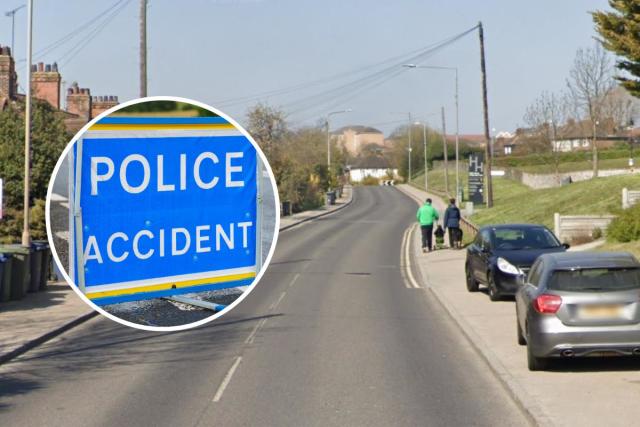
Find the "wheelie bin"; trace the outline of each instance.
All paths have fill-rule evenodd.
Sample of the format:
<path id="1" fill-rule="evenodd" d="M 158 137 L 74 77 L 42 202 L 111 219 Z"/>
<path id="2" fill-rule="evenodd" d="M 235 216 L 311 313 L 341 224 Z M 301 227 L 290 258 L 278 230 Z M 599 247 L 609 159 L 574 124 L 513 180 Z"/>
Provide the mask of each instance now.
<path id="1" fill-rule="evenodd" d="M 4 254 L 0 253 L 0 302 L 5 302 L 10 300 L 11 292 L 11 278 L 12 256 L 11 254 Z"/>
<path id="2" fill-rule="evenodd" d="M 31 255 L 31 249 L 18 244 L 13 244 L 11 245 L 4 245 L 0 246 L 0 253 L 11 254 L 12 256 L 11 278 L 10 282 L 11 294 L 11 300 L 17 300 L 22 298 L 28 290 L 30 285 L 31 271 L 30 261 Z"/>
<path id="3" fill-rule="evenodd" d="M 37 281 L 37 290 L 42 290 L 46 289 L 49 277 L 50 272 L 51 258 L 51 252 L 50 247 L 48 241 L 42 240 L 32 241 L 32 246 L 34 250 L 40 252 L 41 256 L 41 262 L 40 273 L 39 277 L 36 277 Z M 34 277 L 32 276 L 31 282 L 34 283 Z"/>

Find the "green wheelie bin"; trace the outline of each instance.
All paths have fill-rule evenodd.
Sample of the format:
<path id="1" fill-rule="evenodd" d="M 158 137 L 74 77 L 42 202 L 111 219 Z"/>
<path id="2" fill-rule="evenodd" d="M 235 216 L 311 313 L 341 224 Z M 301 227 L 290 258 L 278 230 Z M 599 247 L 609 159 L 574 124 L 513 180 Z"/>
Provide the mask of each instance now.
<path id="1" fill-rule="evenodd" d="M 4 245 L 0 246 L 0 253 L 7 253 L 12 255 L 11 280 L 10 279 L 11 296 L 11 300 L 17 300 L 22 298 L 28 290 L 30 285 L 31 271 L 30 259 L 31 257 L 31 249 L 18 244 L 12 244 L 10 245 Z"/>
<path id="2" fill-rule="evenodd" d="M 0 253 L 0 302 L 5 302 L 10 300 L 11 294 L 11 280 L 12 254 L 4 254 Z"/>

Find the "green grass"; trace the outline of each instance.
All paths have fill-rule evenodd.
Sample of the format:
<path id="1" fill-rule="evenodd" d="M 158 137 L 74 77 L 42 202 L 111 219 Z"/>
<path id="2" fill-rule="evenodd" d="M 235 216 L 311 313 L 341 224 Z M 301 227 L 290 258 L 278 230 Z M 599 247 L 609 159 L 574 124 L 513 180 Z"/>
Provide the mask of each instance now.
<path id="1" fill-rule="evenodd" d="M 631 242 L 624 243 L 612 242 L 607 242 L 603 245 L 596 248 L 595 250 L 600 251 L 624 251 L 633 253 L 636 257 L 636 258 L 640 259 L 640 241 L 635 241 Z"/>
<path id="2" fill-rule="evenodd" d="M 494 197 L 494 206 L 490 209 L 479 206 L 475 206 L 475 212 L 469 219 L 475 224 L 479 226 L 490 224 L 519 222 L 544 224 L 549 227 L 553 228 L 553 215 L 556 211 L 562 214 L 592 214 L 597 215 L 614 213 L 621 208 L 621 188 L 640 189 L 640 181 L 637 176 L 624 176 L 600 178 L 571 184 L 563 187 L 535 190 L 515 181 L 500 177 L 493 177 Z M 442 169 L 429 172 L 429 189 L 442 191 L 444 187 L 444 175 Z M 424 175 L 414 177 L 411 183 L 424 189 Z M 452 192 L 456 175 L 450 173 L 450 188 Z M 466 172 L 461 174 L 461 182 L 466 191 Z"/>

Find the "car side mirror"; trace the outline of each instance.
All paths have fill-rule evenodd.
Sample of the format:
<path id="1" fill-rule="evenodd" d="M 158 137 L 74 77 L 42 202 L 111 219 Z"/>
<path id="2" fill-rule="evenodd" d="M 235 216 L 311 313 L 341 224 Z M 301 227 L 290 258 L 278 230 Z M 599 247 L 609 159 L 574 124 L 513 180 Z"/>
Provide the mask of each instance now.
<path id="1" fill-rule="evenodd" d="M 569 243 L 563 243 L 561 246 L 568 250 L 571 246 Z"/>

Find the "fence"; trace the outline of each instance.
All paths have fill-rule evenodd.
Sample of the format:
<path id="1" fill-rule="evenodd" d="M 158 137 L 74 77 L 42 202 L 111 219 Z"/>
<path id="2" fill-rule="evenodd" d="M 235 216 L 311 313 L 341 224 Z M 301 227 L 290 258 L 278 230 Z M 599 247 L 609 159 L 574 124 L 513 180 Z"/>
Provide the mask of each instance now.
<path id="1" fill-rule="evenodd" d="M 622 209 L 626 209 L 639 202 L 640 202 L 640 191 L 636 190 L 628 190 L 627 188 L 623 188 L 622 193 Z"/>
<path id="2" fill-rule="evenodd" d="M 563 242 L 569 242 L 577 238 L 586 237 L 591 237 L 595 229 L 600 229 L 604 234 L 610 222 L 616 217 L 613 215 L 561 215 L 555 212 L 554 217 L 554 231 L 557 237 Z"/>

